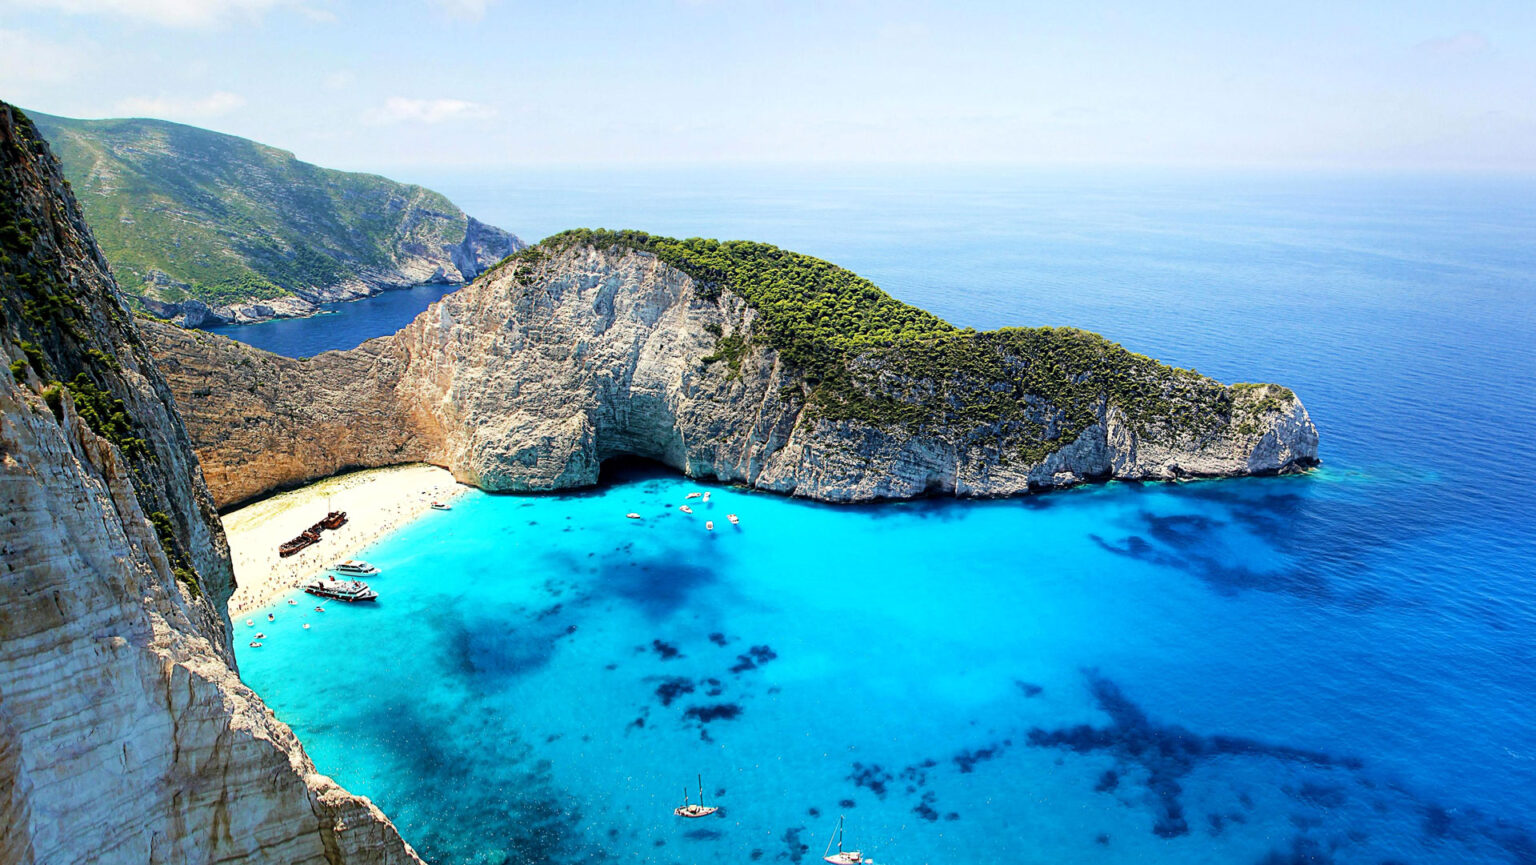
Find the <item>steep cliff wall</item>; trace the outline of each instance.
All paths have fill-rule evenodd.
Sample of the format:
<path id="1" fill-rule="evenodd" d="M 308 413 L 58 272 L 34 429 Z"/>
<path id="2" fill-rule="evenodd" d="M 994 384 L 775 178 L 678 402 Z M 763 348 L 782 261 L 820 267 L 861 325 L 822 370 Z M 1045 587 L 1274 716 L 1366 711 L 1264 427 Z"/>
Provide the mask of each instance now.
<path id="1" fill-rule="evenodd" d="M 296 739 L 237 678 L 224 607 L 234 584 L 225 539 L 173 400 L 111 279 L 48 149 L 26 118 L 0 102 L 0 357 L 10 368 L 0 375 L 0 789 L 0 863 L 411 863 L 419 861 L 377 809 L 318 774 Z"/>
<path id="2" fill-rule="evenodd" d="M 1102 478 L 1159 479 L 1282 472 L 1316 463 L 1317 433 L 1298 398 L 1276 385 L 1226 385 L 1137 356 L 1092 334 L 1068 330 L 962 331 L 894 301 L 821 261 L 808 266 L 812 284 L 795 290 L 789 308 L 804 310 L 824 284 L 850 285 L 858 298 L 833 297 L 828 308 L 873 329 L 897 320 L 916 336 L 824 347 L 817 321 L 786 324 L 784 307 L 719 264 L 714 279 L 699 278 L 663 259 L 671 253 L 581 236 L 548 241 L 436 304 L 396 335 L 303 361 L 283 359 L 218 338 L 153 324 L 145 329 L 182 405 L 220 506 L 346 468 L 421 459 L 449 467 L 460 480 L 492 490 L 547 490 L 594 484 L 603 460 L 622 454 L 649 457 L 688 473 L 826 501 L 851 502 L 934 494 L 996 497 Z M 792 254 L 756 246 L 741 254 L 771 260 Z M 776 280 L 782 267 L 774 263 L 753 279 Z"/>

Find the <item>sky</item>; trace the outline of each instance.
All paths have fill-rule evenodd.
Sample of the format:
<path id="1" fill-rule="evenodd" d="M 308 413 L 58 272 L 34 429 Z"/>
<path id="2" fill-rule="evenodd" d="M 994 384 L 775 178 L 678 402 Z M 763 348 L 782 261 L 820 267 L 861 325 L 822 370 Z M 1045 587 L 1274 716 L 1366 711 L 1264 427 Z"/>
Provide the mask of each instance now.
<path id="1" fill-rule="evenodd" d="M 735 163 L 1208 166 L 1312 169 L 1536 172 L 1536 0 L 1356 0 L 1079 2 L 847 0 L 389 0 L 0 0 L 0 99 L 43 112 L 75 117 L 149 116 L 180 121 L 262 141 L 328 167 L 380 171 L 571 165 L 622 166 Z"/>

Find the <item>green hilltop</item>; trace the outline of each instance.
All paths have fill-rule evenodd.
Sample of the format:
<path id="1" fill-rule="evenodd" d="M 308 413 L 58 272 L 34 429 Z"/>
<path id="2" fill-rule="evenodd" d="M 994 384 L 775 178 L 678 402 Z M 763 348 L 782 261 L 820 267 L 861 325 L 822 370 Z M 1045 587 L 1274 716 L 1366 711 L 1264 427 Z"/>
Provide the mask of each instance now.
<path id="1" fill-rule="evenodd" d="M 125 293 L 136 300 L 175 304 L 194 298 L 212 307 L 292 296 L 316 302 L 342 296 L 357 296 L 395 285 L 472 279 L 488 264 L 523 245 L 506 232 L 475 222 L 439 192 L 377 176 L 326 169 L 296 159 L 292 153 L 240 138 L 180 124 L 150 119 L 75 120 L 27 112 L 59 158 L 96 239 Z"/>

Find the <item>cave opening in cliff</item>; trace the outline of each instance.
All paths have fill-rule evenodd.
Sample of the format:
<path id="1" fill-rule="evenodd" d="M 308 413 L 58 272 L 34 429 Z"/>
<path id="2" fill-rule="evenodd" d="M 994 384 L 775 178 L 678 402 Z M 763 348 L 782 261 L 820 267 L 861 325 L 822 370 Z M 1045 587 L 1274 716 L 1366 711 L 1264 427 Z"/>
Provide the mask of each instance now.
<path id="1" fill-rule="evenodd" d="M 632 455 L 620 455 L 603 460 L 600 466 L 597 485 L 601 487 L 619 484 L 663 478 L 675 478 L 680 474 L 679 470 L 656 460 Z"/>

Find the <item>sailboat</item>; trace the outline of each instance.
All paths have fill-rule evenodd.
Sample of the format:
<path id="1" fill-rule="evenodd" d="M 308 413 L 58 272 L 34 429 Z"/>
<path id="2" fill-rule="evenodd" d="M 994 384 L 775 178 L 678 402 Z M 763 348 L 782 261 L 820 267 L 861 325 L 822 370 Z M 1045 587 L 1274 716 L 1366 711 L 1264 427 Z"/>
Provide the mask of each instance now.
<path id="1" fill-rule="evenodd" d="M 836 830 L 824 853 L 824 861 L 836 865 L 861 865 L 871 862 L 858 851 L 843 851 L 844 825 L 844 817 L 840 815 Z M 831 853 L 834 842 L 837 848 L 837 853 Z"/>
<path id="2" fill-rule="evenodd" d="M 674 809 L 674 814 L 679 817 L 690 818 L 697 818 L 710 815 L 718 811 L 718 807 L 706 807 L 703 803 L 703 793 L 702 776 L 699 775 L 699 804 L 690 804 L 687 791 L 685 787 L 685 802 L 683 806 Z"/>

